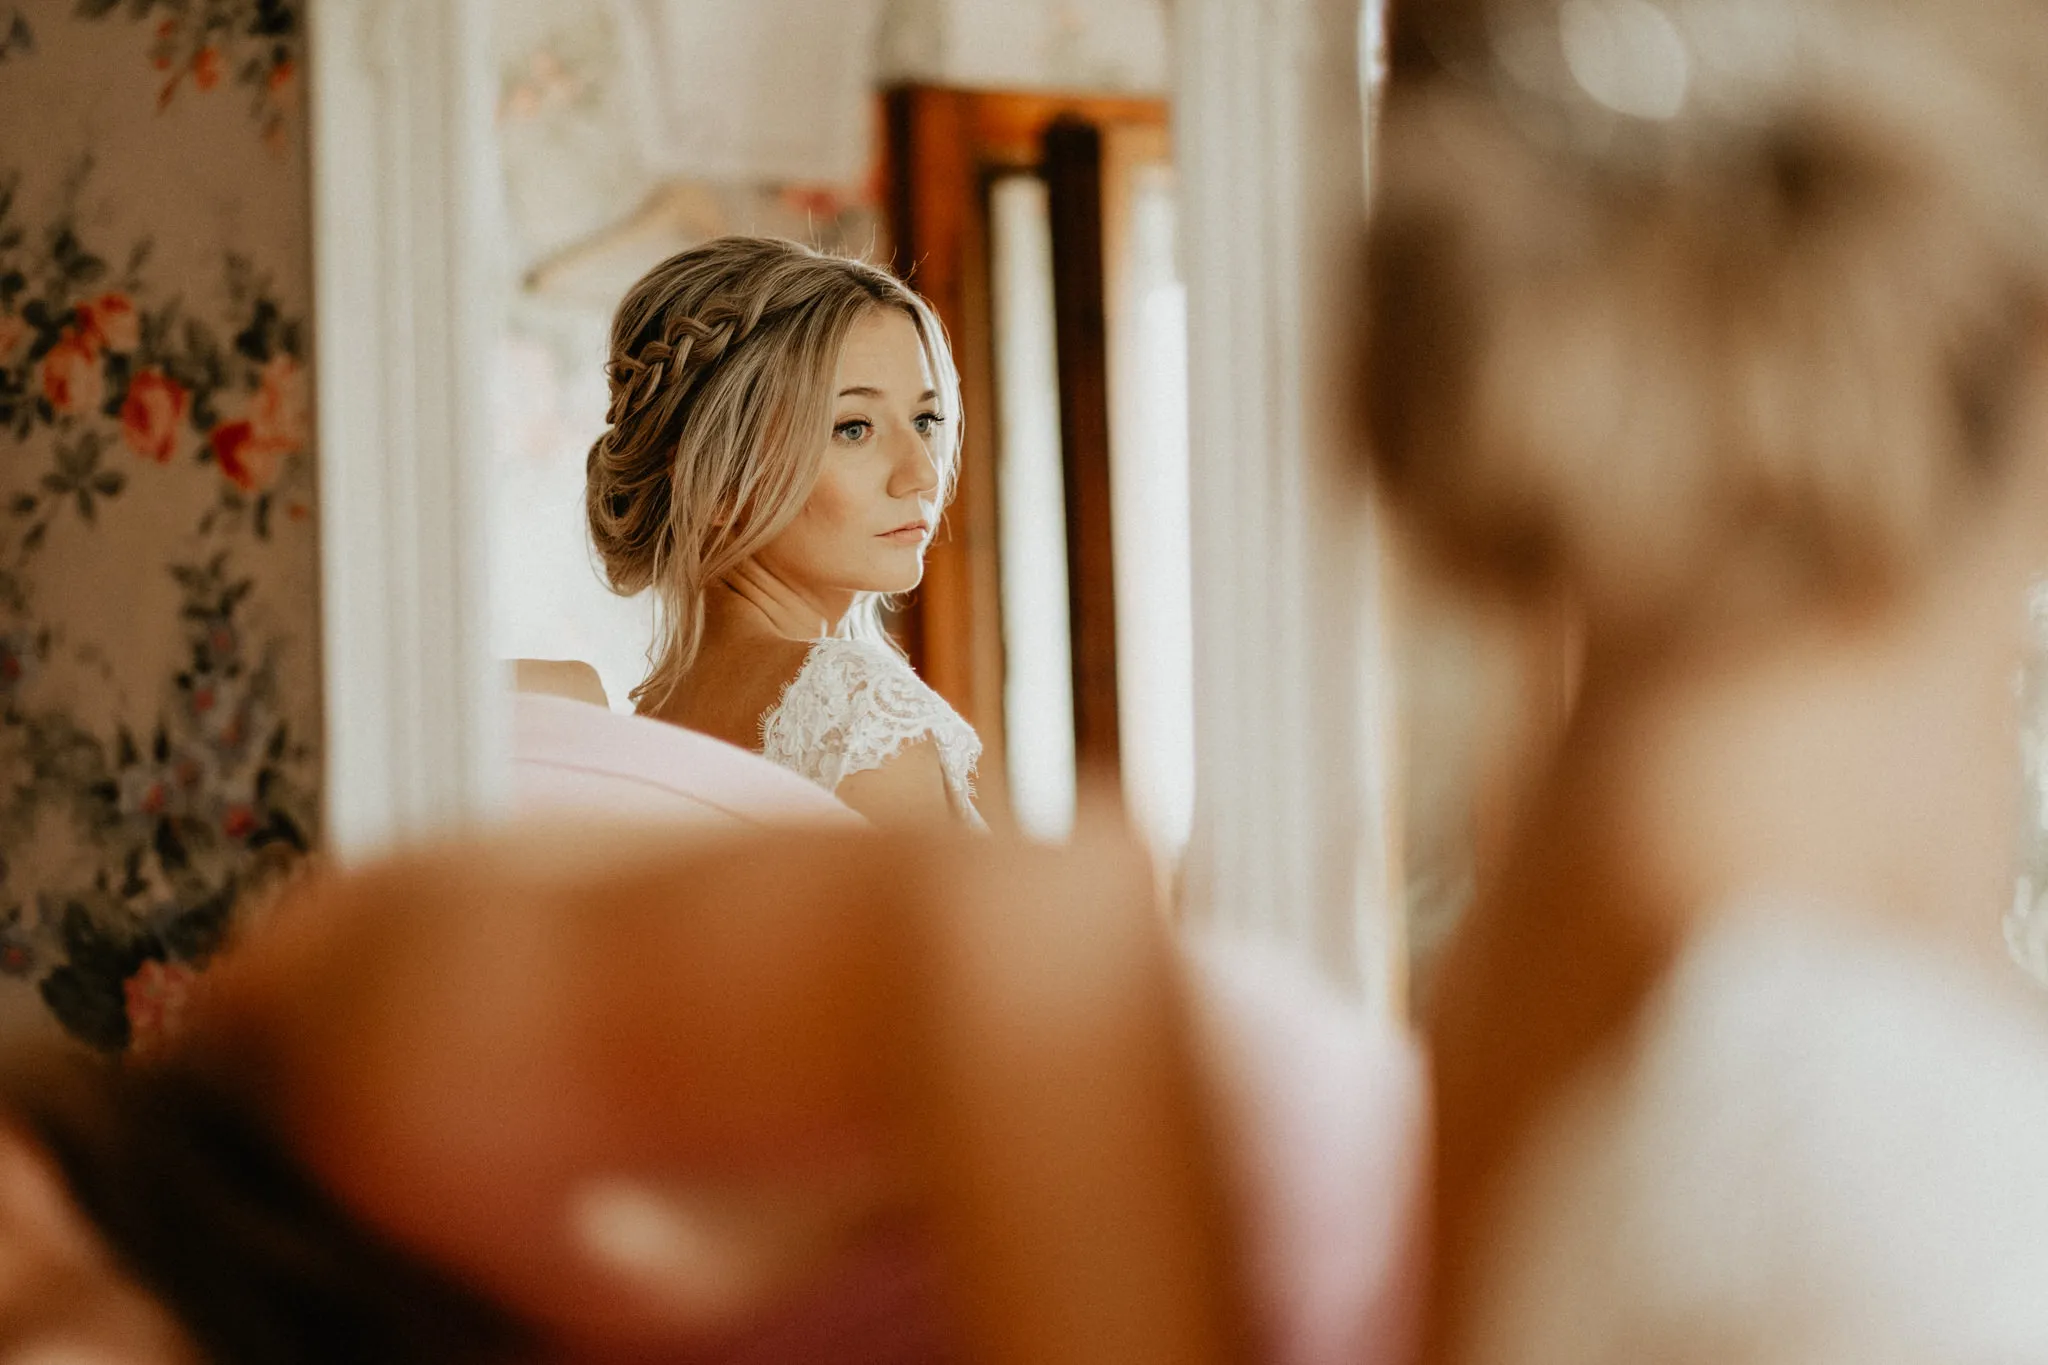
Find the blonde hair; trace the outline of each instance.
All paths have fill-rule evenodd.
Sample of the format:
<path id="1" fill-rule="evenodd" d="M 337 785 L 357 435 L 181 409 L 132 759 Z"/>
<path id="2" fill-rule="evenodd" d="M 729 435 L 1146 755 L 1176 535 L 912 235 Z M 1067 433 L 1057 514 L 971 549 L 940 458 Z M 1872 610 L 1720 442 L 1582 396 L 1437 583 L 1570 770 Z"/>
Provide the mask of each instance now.
<path id="1" fill-rule="evenodd" d="M 1379 484 L 1439 561 L 1497 591 L 1572 594 L 1598 620 L 1668 616 L 1734 574 L 1823 600 L 1897 585 L 1951 541 L 2017 458 L 2010 419 L 2034 373 L 2048 297 L 2048 20 L 2038 0 L 1414 0 L 1396 9 L 1370 244 L 1366 413 Z M 1605 73 L 1581 45 L 1585 22 L 1604 23 Z"/>
<path id="2" fill-rule="evenodd" d="M 671 694 L 696 657 L 703 636 L 706 590 L 781 534 L 801 511 L 815 484 L 830 434 L 832 381 L 844 339 L 857 322 L 879 310 L 899 310 L 915 325 L 938 389 L 947 434 L 959 431 L 959 382 L 942 326 L 926 301 L 884 269 L 777 239 L 729 236 L 671 256 L 637 282 L 619 305 L 611 330 L 609 426 L 591 447 L 586 464 L 586 512 L 592 542 L 612 591 L 629 596 L 651 588 L 657 593 L 657 633 L 648 655 L 650 671 L 631 694 L 637 704 L 658 705 Z M 862 593 L 841 629 L 856 638 L 883 639 L 879 595 Z M 957 435 L 940 444 L 940 506 L 950 497 L 957 473 Z"/>

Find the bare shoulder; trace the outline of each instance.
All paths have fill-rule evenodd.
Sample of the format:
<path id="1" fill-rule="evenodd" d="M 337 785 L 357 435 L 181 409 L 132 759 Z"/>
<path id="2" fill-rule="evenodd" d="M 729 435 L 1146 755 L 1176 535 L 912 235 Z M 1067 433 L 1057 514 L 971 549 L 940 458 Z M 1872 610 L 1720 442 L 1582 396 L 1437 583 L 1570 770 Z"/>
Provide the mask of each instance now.
<path id="1" fill-rule="evenodd" d="M 755 639 L 704 652 L 692 667 L 680 720 L 688 727 L 751 750 L 759 748 L 761 722 L 802 672 L 812 647 L 808 642 L 780 639 Z"/>
<path id="2" fill-rule="evenodd" d="M 518 659 L 512 662 L 513 687 L 516 692 L 553 695 L 607 707 L 609 703 L 600 675 L 588 662 L 571 660 Z"/>
<path id="3" fill-rule="evenodd" d="M 844 776 L 835 792 L 844 803 L 880 826 L 926 825 L 957 820 L 959 814 L 954 808 L 939 747 L 936 741 L 927 737 L 904 745 L 878 764 Z"/>
<path id="4" fill-rule="evenodd" d="M 775 639 L 758 642 L 749 647 L 746 665 L 754 691 L 767 697 L 762 710 L 773 705 L 786 689 L 795 682 L 818 649 L 829 642 Z"/>

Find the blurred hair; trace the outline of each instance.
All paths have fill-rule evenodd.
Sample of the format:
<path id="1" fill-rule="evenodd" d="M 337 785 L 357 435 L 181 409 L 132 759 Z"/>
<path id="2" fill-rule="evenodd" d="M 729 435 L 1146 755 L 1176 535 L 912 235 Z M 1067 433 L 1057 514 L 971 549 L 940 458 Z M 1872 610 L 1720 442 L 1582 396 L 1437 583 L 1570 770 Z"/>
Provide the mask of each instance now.
<path id="1" fill-rule="evenodd" d="M 13 1046 L 0 1059 L 0 1113 L 52 1158 L 74 1200 L 129 1278 L 163 1304 L 210 1365 L 474 1365 L 531 1358 L 532 1331 L 448 1274 L 389 1245 L 324 1192 L 245 1101 L 240 1084 L 225 1084 L 208 1070 L 181 1064 L 116 1065 L 78 1050 Z"/>
<path id="2" fill-rule="evenodd" d="M 611 331 L 609 426 L 591 447 L 586 464 L 586 512 L 591 536 L 612 590 L 625 596 L 654 588 L 660 609 L 648 674 L 630 694 L 637 703 L 660 705 L 687 672 L 702 641 L 705 591 L 780 535 L 801 511 L 815 484 L 831 433 L 832 381 L 843 343 L 854 324 L 877 310 L 898 309 L 916 326 L 952 433 L 958 433 L 959 382 L 943 328 L 928 304 L 887 270 L 776 239 L 729 235 L 668 258 L 638 281 L 620 303 Z M 883 639 L 877 595 L 862 594 L 843 628 L 855 638 Z M 956 436 L 942 439 L 940 502 L 950 498 L 957 468 Z"/>
<path id="3" fill-rule="evenodd" d="M 1571 593 L 1596 621 L 1670 615 L 1732 575 L 1832 601 L 1901 584 L 1959 535 L 2021 457 L 2011 418 L 2036 374 L 2048 280 L 2048 8 L 2029 0 L 1401 0 L 1394 14 L 1370 240 L 1368 423 L 1378 481 L 1427 551 L 1479 585 L 1520 595 Z"/>

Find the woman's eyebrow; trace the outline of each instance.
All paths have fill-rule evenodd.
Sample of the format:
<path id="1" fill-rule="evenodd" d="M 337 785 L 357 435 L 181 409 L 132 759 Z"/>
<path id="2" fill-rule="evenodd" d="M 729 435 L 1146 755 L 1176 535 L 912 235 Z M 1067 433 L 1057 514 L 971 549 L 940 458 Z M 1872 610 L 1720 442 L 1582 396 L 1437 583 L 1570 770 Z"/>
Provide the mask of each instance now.
<path id="1" fill-rule="evenodd" d="M 879 399 L 886 397 L 882 390 L 869 386 L 856 386 L 841 390 L 837 396 L 841 398 L 852 397 Z M 921 403 L 935 400 L 938 396 L 935 390 L 928 389 L 915 400 Z"/>

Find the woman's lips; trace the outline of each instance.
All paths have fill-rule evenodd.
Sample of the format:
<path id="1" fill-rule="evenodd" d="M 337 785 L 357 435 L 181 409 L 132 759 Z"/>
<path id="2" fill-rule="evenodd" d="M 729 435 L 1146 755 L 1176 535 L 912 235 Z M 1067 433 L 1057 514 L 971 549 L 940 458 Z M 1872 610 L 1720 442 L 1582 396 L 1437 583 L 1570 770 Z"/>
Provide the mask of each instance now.
<path id="1" fill-rule="evenodd" d="M 884 533 L 879 537 L 900 544 L 913 544 L 920 543 L 929 538 L 929 527 L 924 523 L 917 521 Z"/>

